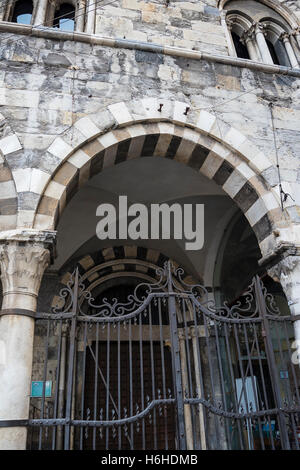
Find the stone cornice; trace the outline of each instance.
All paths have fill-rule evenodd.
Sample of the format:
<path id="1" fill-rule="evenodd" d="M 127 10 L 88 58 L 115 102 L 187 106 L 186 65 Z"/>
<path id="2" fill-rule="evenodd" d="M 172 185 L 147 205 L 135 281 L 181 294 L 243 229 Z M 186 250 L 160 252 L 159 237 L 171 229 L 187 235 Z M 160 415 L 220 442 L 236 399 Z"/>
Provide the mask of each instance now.
<path id="1" fill-rule="evenodd" d="M 290 67 L 260 63 L 255 61 L 231 56 L 211 54 L 193 50 L 171 46 L 164 46 L 157 44 L 124 39 L 102 37 L 97 35 L 77 32 L 70 32 L 60 31 L 55 28 L 37 27 L 26 25 L 16 24 L 8 22 L 0 22 L 0 32 L 4 32 L 48 39 L 59 40 L 77 41 L 89 44 L 122 49 L 137 50 L 145 51 L 177 57 L 182 57 L 197 60 L 204 60 L 210 62 L 220 63 L 240 67 L 247 68 L 267 73 L 276 73 L 291 76 L 300 77 L 300 69 L 294 69 Z M 1 44 L 4 45 L 5 41 Z"/>

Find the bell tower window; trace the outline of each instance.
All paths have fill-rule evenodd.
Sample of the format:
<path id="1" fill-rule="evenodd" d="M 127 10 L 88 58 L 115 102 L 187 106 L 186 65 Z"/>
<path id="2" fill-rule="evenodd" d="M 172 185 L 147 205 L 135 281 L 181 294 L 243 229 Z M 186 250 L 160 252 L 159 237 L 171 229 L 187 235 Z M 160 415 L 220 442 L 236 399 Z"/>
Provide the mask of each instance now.
<path id="1" fill-rule="evenodd" d="M 12 18 L 12 22 L 23 24 L 27 24 L 29 25 L 31 24 L 33 9 L 33 2 L 29 0 L 25 1 L 17 1 L 17 2 L 14 9 Z"/>
<path id="2" fill-rule="evenodd" d="M 74 31 L 75 29 L 75 8 L 72 4 L 66 3 L 62 3 L 57 10 L 56 10 L 54 19 L 53 26 L 59 28 L 60 30 L 67 31 Z"/>
<path id="3" fill-rule="evenodd" d="M 247 47 L 246 46 L 241 40 L 241 39 L 233 30 L 232 33 L 232 37 L 236 52 L 237 56 L 238 57 L 246 59 L 250 59 L 250 58 Z"/>

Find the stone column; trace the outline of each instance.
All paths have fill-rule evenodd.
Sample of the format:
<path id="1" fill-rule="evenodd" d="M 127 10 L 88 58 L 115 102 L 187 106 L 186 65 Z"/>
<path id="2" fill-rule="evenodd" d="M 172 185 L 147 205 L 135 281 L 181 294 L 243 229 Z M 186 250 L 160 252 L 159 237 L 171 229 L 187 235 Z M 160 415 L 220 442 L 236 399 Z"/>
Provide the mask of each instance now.
<path id="1" fill-rule="evenodd" d="M 265 38 L 264 29 L 265 31 L 265 25 L 261 23 L 256 23 L 255 26 L 255 33 L 256 39 L 261 56 L 264 63 L 269 64 L 273 64 L 273 61 L 267 44 Z"/>
<path id="2" fill-rule="evenodd" d="M 48 0 L 39 0 L 37 3 L 37 9 L 35 17 L 34 24 L 35 26 L 39 25 L 43 25 L 45 24 L 46 12 L 47 12 Z"/>
<path id="3" fill-rule="evenodd" d="M 292 46 L 290 42 L 290 38 L 288 33 L 285 33 L 281 34 L 280 38 L 283 42 L 285 48 L 292 68 L 299 68 L 299 64 Z"/>
<path id="4" fill-rule="evenodd" d="M 298 28 L 294 29 L 292 33 L 294 37 L 295 37 L 299 47 L 300 49 L 300 27 L 296 27 Z"/>
<path id="5" fill-rule="evenodd" d="M 229 55 L 235 57 L 237 56 L 231 33 L 232 25 L 232 21 L 231 21 L 227 19 L 226 18 L 227 11 L 223 10 L 220 13 L 221 20 L 221 24 L 223 28 L 227 42 Z"/>
<path id="6" fill-rule="evenodd" d="M 256 61 L 260 61 L 260 57 L 258 57 L 255 46 L 255 37 L 253 29 L 251 29 L 244 33 L 244 34 L 241 39 L 246 46 L 249 54 L 250 59 Z"/>
<path id="7" fill-rule="evenodd" d="M 0 313 L 0 343 L 1 348 L 0 367 L 0 420 L 28 419 L 33 350 L 34 330 L 34 314 L 36 310 L 38 292 L 43 274 L 50 261 L 50 251 L 55 238 L 55 232 L 39 232 L 31 229 L 30 231 L 11 232 L 7 238 L 0 238 L 0 262 L 3 297 L 2 309 Z M 0 449 L 20 450 L 25 449 L 27 432 L 26 427 L 8 427 L 0 429 Z"/>
<path id="8" fill-rule="evenodd" d="M 84 32 L 85 24 L 85 19 L 86 13 L 85 15 L 86 0 L 79 0 L 78 2 L 78 6 L 76 10 L 75 19 L 75 23 L 76 31 L 80 32 Z"/>
<path id="9" fill-rule="evenodd" d="M 89 34 L 94 34 L 95 30 L 95 23 L 96 7 L 97 3 L 96 0 L 88 0 L 86 14 L 86 19 L 85 32 Z"/>
<path id="10" fill-rule="evenodd" d="M 282 287 L 287 298 L 290 310 L 292 315 L 297 316 L 297 320 L 294 322 L 295 338 L 300 349 L 300 247 L 299 247 L 296 255 L 290 255 L 285 258 L 276 265 L 269 269 L 268 270 L 269 275 L 276 281 L 281 283 Z"/>
<path id="11" fill-rule="evenodd" d="M 2 5 L 0 9 L 0 21 L 1 21 L 5 20 L 7 11 L 6 12 L 7 8 L 7 0 L 4 0 L 2 3 Z"/>

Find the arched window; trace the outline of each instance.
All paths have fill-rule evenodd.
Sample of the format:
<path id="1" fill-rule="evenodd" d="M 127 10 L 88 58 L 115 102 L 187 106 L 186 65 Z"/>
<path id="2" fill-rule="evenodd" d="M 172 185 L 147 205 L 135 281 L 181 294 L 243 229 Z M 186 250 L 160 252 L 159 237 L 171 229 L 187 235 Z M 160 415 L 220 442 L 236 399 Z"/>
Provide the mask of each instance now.
<path id="1" fill-rule="evenodd" d="M 224 8 L 226 12 L 226 22 L 231 33 L 231 54 L 241 58 L 249 59 L 264 63 L 290 67 L 299 68 L 299 62 L 297 58 L 298 53 L 300 58 L 297 44 L 292 34 L 292 29 L 286 19 L 281 17 L 279 13 L 263 3 L 252 0 L 229 0 L 224 4 L 224 0 L 223 1 Z"/>
<path id="2" fill-rule="evenodd" d="M 31 0 L 21 1 L 20 0 L 16 2 L 11 21 L 16 23 L 27 24 L 31 24 L 33 9 L 33 3 Z"/>
<path id="3" fill-rule="evenodd" d="M 232 32 L 232 37 L 236 52 L 237 56 L 238 57 L 246 59 L 250 59 L 249 53 L 244 41 L 240 38 L 238 34 L 233 31 Z"/>
<path id="4" fill-rule="evenodd" d="M 266 42 L 270 53 L 274 64 L 279 65 L 280 65 L 280 60 L 278 56 L 275 48 L 272 42 L 267 38 L 266 37 Z"/>
<path id="5" fill-rule="evenodd" d="M 74 31 L 75 27 L 75 8 L 72 4 L 66 3 L 62 3 L 57 10 L 56 10 L 54 19 L 53 26 L 58 28 L 64 31 Z"/>

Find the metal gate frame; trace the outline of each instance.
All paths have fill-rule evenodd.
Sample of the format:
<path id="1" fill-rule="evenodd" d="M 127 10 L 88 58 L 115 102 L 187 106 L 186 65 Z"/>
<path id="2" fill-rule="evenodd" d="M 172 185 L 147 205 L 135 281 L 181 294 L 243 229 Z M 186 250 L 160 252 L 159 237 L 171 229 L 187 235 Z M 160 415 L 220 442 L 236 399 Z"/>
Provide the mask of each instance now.
<path id="1" fill-rule="evenodd" d="M 140 283 L 125 303 L 103 299 L 102 305 L 95 305 L 91 292 L 87 291 L 76 269 L 60 296 L 63 306 L 50 313 L 36 313 L 36 321 L 46 322 L 46 333 L 44 354 L 43 387 L 39 416 L 25 420 L 1 421 L 0 426 L 25 426 L 29 429 L 38 429 L 38 448 L 43 449 L 51 431 L 50 448 L 74 448 L 74 430 L 79 429 L 79 448 L 83 449 L 84 435 L 92 429 L 94 449 L 99 435 L 113 433 L 122 449 L 122 438 L 127 439 L 133 449 L 133 425 L 139 427 L 146 419 L 155 420 L 156 414 L 166 413 L 167 407 L 174 406 L 176 411 L 176 449 L 238 448 L 242 449 L 265 448 L 299 449 L 300 400 L 299 395 L 299 366 L 292 363 L 291 333 L 292 315 L 282 316 L 275 305 L 273 296 L 267 292 L 260 278 L 256 276 L 247 290 L 235 305 L 230 306 L 225 302 L 219 309 L 215 306 L 204 286 L 189 286 L 183 280 L 184 271 L 168 262 L 157 273 L 159 279 L 156 284 Z M 107 328 L 108 336 L 112 326 L 117 328 L 118 345 L 120 341 L 120 325 L 128 326 L 131 342 L 133 323 L 142 325 L 142 315 L 148 318 L 151 346 L 153 331 L 151 305 L 156 305 L 160 313 L 159 329 L 161 346 L 165 341 L 162 334 L 161 308 L 167 308 L 172 361 L 173 391 L 153 390 L 152 398 L 142 399 L 141 407 L 134 413 L 132 403 L 122 419 L 120 406 L 109 420 L 107 411 L 105 420 L 103 409 L 98 420 L 95 413 L 84 418 L 84 391 L 81 400 L 81 419 L 74 419 L 74 399 L 76 363 L 76 344 L 80 327 L 85 333 L 92 324 L 96 330 L 96 338 L 99 342 L 99 327 Z M 50 417 L 47 409 L 45 386 L 47 376 L 50 330 L 53 324 L 57 330 L 58 340 L 55 397 Z M 65 401 L 62 407 L 59 386 L 62 375 L 61 364 L 67 325 L 68 352 Z M 98 365 L 97 348 L 95 360 L 95 376 L 98 381 Z M 287 366 L 289 370 L 283 385 L 281 375 Z M 97 382 L 95 388 L 95 405 L 97 409 Z M 271 384 L 271 392 L 267 390 L 267 377 Z M 237 380 L 241 381 L 241 390 L 237 391 Z M 118 401 L 120 393 L 120 380 L 118 379 Z M 106 389 L 110 395 L 109 380 Z M 254 372 L 255 362 L 259 372 Z M 87 332 L 84 341 L 87 348 Z M 152 369 L 152 383 L 155 374 Z M 121 364 L 117 364 L 119 374 Z M 91 307 L 94 313 L 90 315 Z"/>

